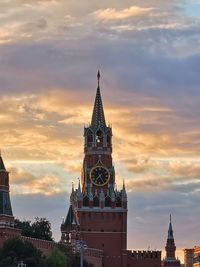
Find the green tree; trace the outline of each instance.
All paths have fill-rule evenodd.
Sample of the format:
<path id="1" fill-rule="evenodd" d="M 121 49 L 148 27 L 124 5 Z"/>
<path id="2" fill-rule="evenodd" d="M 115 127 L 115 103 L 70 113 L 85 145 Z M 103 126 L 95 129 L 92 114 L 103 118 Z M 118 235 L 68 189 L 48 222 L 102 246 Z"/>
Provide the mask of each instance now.
<path id="1" fill-rule="evenodd" d="M 33 230 L 32 228 L 31 221 L 20 221 L 19 219 L 15 219 L 15 228 L 21 229 L 22 231 L 22 235 L 25 236 L 31 237 Z"/>
<path id="2" fill-rule="evenodd" d="M 22 235 L 24 236 L 41 239 L 51 241 L 53 240 L 52 236 L 51 225 L 49 221 L 45 218 L 40 218 L 36 217 L 34 222 L 32 224 L 31 221 L 21 221 L 18 219 L 15 220 L 15 227 L 21 229 L 22 231 Z"/>
<path id="3" fill-rule="evenodd" d="M 49 221 L 45 218 L 40 218 L 36 217 L 35 220 L 32 225 L 33 233 L 33 237 L 35 238 L 42 239 L 46 240 L 51 241 L 53 240 L 52 236 L 51 225 Z"/>
<path id="4" fill-rule="evenodd" d="M 41 251 L 35 248 L 32 244 L 28 242 L 24 242 L 18 238 L 14 238 L 6 241 L 0 251 L 0 267 L 16 267 L 18 262 L 22 260 L 30 267 L 42 267 L 44 266 L 43 261 L 43 259 Z"/>
<path id="5" fill-rule="evenodd" d="M 58 249 L 54 249 L 47 257 L 45 260 L 45 267 L 66 267 L 70 266 L 71 267 L 69 264 L 67 256 L 61 251 Z"/>

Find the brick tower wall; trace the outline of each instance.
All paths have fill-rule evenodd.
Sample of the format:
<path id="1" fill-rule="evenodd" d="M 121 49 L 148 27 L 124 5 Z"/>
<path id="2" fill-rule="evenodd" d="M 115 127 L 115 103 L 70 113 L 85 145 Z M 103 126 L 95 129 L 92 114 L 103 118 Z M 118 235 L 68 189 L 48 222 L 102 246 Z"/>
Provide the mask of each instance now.
<path id="1" fill-rule="evenodd" d="M 101 211 L 79 211 L 79 216 L 81 229 L 80 230 L 82 238 L 86 241 L 86 244 L 90 247 L 97 249 L 103 250 L 104 257 L 103 260 L 103 266 L 107 267 L 111 266 L 120 267 L 127 267 L 127 265 L 123 258 L 124 251 L 126 251 L 126 247 L 127 243 L 126 239 L 127 233 L 127 213 L 125 210 L 122 212 L 114 210 L 108 209 L 107 212 Z"/>

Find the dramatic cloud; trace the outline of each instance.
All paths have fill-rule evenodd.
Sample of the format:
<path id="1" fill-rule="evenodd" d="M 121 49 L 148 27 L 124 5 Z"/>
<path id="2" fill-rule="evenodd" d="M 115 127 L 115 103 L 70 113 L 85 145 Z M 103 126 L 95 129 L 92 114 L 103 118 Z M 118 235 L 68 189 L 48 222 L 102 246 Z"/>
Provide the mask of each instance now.
<path id="1" fill-rule="evenodd" d="M 113 8 L 108 8 L 104 10 L 98 10 L 93 13 L 96 18 L 102 20 L 119 20 L 126 19 L 131 17 L 140 16 L 145 14 L 148 13 L 154 9 L 150 8 L 144 8 L 137 6 L 131 6 L 131 7 L 121 10 L 117 10 Z"/>
<path id="2" fill-rule="evenodd" d="M 138 0 L 112 1 L 98 1 L 34 0 L 2 0 L 0 4 L 0 124 L 1 148 L 6 166 L 10 173 L 10 177 L 13 209 L 16 216 L 28 219 L 37 216 L 44 216 L 51 219 L 55 233 L 55 239 L 59 239 L 59 228 L 62 216 L 66 216 L 68 199 L 72 182 L 76 183 L 80 176 L 83 156 L 83 127 L 90 122 L 97 83 L 96 78 L 97 69 L 101 69 L 101 79 L 100 83 L 107 122 L 113 125 L 113 155 L 116 172 L 116 180 L 120 187 L 125 177 L 129 199 L 129 247 L 145 249 L 150 246 L 161 250 L 165 244 L 169 213 L 173 214 L 176 241 L 178 249 L 192 246 L 198 243 L 199 239 L 192 229 L 199 229 L 199 209 L 200 175 L 200 129 L 199 125 L 200 111 L 199 75 L 200 63 L 200 22 L 198 14 L 199 4 L 195 1 L 174 1 L 154 0 L 143 2 Z"/>

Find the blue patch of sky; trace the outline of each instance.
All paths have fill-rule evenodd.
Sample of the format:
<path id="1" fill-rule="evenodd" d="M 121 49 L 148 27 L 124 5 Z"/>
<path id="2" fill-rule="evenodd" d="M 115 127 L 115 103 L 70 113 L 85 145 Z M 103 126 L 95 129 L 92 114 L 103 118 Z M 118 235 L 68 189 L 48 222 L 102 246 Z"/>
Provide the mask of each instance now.
<path id="1" fill-rule="evenodd" d="M 200 1 L 191 1 L 191 2 L 185 5 L 184 10 L 184 15 L 192 17 L 195 17 L 200 19 Z"/>

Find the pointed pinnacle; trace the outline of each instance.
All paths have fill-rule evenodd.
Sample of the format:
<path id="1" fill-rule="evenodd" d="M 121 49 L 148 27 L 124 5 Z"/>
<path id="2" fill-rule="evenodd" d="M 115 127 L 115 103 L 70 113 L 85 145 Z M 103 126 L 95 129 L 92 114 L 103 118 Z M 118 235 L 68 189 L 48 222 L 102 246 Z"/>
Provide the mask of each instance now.
<path id="1" fill-rule="evenodd" d="M 92 115 L 91 126 L 94 128 L 98 128 L 99 126 L 104 127 L 106 127 L 106 123 L 105 118 L 103 106 L 101 95 L 99 84 L 100 75 L 99 71 L 97 75 L 98 81 L 98 85 L 96 93 L 95 101 Z"/>
<path id="2" fill-rule="evenodd" d="M 125 179 L 123 177 L 123 188 L 125 191 Z"/>
<path id="3" fill-rule="evenodd" d="M 78 190 L 80 190 L 80 179 L 78 177 Z"/>
<path id="4" fill-rule="evenodd" d="M 99 89 L 100 76 L 100 72 L 99 69 L 97 75 L 98 83 L 98 87 Z"/>

